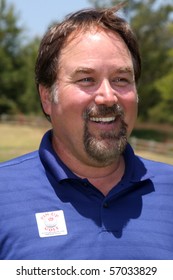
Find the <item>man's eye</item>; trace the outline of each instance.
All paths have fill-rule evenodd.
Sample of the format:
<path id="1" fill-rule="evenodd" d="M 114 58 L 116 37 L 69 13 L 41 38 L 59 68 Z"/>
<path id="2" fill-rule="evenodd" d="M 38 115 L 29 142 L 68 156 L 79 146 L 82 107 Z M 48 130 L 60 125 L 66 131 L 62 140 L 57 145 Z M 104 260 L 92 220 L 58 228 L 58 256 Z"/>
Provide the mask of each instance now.
<path id="1" fill-rule="evenodd" d="M 93 86 L 95 82 L 94 78 L 90 77 L 87 77 L 77 80 L 77 83 L 81 86 L 87 87 L 88 86 Z"/>
<path id="2" fill-rule="evenodd" d="M 80 79 L 79 82 L 93 82 L 95 80 L 91 77 L 87 77 Z"/>
<path id="3" fill-rule="evenodd" d="M 125 86 L 132 82 L 131 80 L 130 82 L 130 79 L 122 77 L 118 77 L 114 79 L 113 78 L 112 82 L 117 85 L 120 86 Z"/>

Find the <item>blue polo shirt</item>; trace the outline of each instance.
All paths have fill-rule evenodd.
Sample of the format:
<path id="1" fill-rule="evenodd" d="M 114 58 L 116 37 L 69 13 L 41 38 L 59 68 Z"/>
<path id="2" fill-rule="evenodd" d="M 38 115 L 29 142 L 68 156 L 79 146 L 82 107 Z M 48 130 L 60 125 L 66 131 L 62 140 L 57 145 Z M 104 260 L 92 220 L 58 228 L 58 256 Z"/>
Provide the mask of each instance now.
<path id="1" fill-rule="evenodd" d="M 117 259 L 121 260 L 150 259 L 173 259 L 173 166 L 144 159 L 135 155 L 130 145 L 128 144 L 124 154 L 126 169 L 122 180 L 105 196 L 86 179 L 82 179 L 73 174 L 54 152 L 51 143 L 51 131 L 47 131 L 43 138 L 39 150 L 4 163 L 0 163 L 0 259 L 39 259 L 70 260 L 90 259 Z"/>

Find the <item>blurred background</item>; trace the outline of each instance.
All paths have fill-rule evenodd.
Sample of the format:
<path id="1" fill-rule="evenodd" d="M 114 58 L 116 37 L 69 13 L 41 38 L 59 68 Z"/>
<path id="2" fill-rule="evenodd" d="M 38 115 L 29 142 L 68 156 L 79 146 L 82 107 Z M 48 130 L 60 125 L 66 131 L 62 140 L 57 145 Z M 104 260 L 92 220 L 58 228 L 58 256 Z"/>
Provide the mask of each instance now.
<path id="1" fill-rule="evenodd" d="M 52 0 L 47 1 L 37 0 L 0 0 L 0 161 L 6 160 L 38 148 L 41 139 L 44 132 L 50 127 L 42 113 L 39 100 L 34 81 L 34 67 L 39 44 L 42 37 L 48 28 L 56 22 L 61 21 L 65 15 L 80 9 L 91 7 L 106 7 L 114 5 L 120 2 L 115 0 L 66 0 L 62 1 Z M 173 0 L 129 0 L 121 15 L 130 23 L 139 41 L 142 59 L 142 76 L 138 88 L 139 100 L 139 116 L 134 130 L 131 136 L 130 141 L 137 153 L 155 160 L 163 161 L 173 164 Z"/>

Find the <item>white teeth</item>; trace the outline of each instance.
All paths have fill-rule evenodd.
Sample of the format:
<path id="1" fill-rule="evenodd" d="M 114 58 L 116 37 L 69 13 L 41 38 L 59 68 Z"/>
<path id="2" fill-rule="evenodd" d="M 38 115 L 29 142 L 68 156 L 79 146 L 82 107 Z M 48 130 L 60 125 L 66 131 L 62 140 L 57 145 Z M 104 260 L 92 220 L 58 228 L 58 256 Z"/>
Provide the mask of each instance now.
<path id="1" fill-rule="evenodd" d="M 97 122 L 106 122 L 104 123 L 108 122 L 115 121 L 115 117 L 111 117 L 99 118 L 92 117 L 91 116 L 90 121 Z"/>

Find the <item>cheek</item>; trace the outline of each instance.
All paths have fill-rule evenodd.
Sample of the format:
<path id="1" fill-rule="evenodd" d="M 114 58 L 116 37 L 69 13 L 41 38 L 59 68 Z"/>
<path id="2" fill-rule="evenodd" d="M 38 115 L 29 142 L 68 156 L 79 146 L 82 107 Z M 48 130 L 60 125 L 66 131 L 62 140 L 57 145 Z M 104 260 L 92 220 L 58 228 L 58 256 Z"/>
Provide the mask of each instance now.
<path id="1" fill-rule="evenodd" d="M 58 132 L 62 131 L 68 135 L 76 134 L 77 137 L 81 133 L 82 133 L 84 125 L 83 114 L 83 107 L 78 102 L 73 99 L 69 100 L 69 98 L 61 100 L 60 98 L 58 104 L 55 104 L 52 109 L 52 123 L 54 127 L 57 131 Z"/>
<path id="2" fill-rule="evenodd" d="M 78 87 L 72 85 L 67 87 L 66 86 L 66 90 L 63 90 L 61 95 L 60 93 L 59 96 L 59 100 L 58 104 L 59 108 L 59 112 L 65 116 L 69 115 L 68 116 L 70 121 L 72 122 L 76 121 L 77 122 L 85 121 L 83 119 L 83 114 L 87 107 L 89 107 L 93 101 L 93 97 L 85 92 L 80 90 Z"/>

